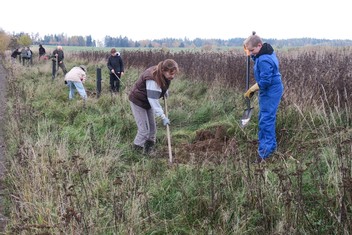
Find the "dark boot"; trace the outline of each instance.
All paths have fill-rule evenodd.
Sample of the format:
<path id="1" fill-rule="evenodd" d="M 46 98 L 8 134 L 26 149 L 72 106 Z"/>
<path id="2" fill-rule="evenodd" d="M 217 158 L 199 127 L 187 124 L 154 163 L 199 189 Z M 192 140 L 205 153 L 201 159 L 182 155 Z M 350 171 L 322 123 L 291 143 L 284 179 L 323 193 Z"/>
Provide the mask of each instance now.
<path id="1" fill-rule="evenodd" d="M 151 151 L 154 145 L 154 141 L 150 140 L 147 140 L 144 145 L 144 154 L 149 154 Z"/>
<path id="2" fill-rule="evenodd" d="M 132 150 L 138 153 L 142 153 L 143 151 L 143 147 L 138 145 L 134 144 L 132 149 L 134 149 Z"/>

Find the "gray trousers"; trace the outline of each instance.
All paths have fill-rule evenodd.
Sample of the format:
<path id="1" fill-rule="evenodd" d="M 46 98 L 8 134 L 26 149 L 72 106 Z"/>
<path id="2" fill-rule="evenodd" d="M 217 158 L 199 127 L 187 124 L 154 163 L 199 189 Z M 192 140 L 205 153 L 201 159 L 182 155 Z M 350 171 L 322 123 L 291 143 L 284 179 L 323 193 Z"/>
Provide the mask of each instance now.
<path id="1" fill-rule="evenodd" d="M 154 112 L 152 108 L 148 110 L 140 107 L 136 105 L 132 102 L 130 102 L 131 109 L 137 125 L 137 134 L 134 140 L 134 144 L 143 147 L 146 140 L 150 140 L 154 142 L 155 142 L 156 138 L 156 124 L 155 119 Z"/>

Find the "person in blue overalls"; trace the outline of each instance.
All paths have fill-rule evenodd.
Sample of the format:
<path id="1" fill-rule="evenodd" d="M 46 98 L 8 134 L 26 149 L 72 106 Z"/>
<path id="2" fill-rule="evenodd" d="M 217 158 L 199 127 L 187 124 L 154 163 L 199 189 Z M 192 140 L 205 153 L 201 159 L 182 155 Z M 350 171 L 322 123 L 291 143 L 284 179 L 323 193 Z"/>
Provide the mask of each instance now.
<path id="1" fill-rule="evenodd" d="M 244 42 L 245 49 L 248 50 L 254 62 L 254 75 L 256 82 L 253 86 L 248 89 L 244 95 L 246 97 L 251 98 L 254 93 L 259 90 L 259 94 L 258 98 L 259 102 L 259 127 L 258 138 L 259 142 L 258 151 L 259 155 L 256 161 L 258 163 L 269 157 L 272 153 L 276 151 L 277 145 L 275 129 L 276 129 L 276 115 L 281 98 L 284 90 L 279 67 L 279 62 L 272 46 L 267 43 L 263 43 L 262 39 L 257 35 L 254 34 L 248 37 Z"/>

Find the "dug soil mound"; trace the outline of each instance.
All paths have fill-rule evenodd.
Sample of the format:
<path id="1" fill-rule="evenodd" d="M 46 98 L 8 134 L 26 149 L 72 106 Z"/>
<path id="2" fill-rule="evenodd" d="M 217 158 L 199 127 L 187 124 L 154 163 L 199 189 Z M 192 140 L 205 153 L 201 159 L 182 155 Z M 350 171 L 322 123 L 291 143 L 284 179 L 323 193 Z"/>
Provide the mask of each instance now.
<path id="1" fill-rule="evenodd" d="M 218 126 L 210 130 L 205 130 L 197 131 L 196 136 L 193 142 L 191 143 L 182 144 L 179 148 L 175 155 L 175 162 L 180 163 L 194 163 L 207 162 L 220 163 L 227 158 L 234 157 L 236 153 L 236 142 L 235 138 L 229 138 L 226 134 L 226 129 L 222 126 Z"/>

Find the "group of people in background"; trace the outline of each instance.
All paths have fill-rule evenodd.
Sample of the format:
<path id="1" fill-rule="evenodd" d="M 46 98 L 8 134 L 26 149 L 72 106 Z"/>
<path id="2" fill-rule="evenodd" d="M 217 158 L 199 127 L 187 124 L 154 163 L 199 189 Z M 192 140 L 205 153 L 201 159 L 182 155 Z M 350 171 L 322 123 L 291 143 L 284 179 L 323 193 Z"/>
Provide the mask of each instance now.
<path id="1" fill-rule="evenodd" d="M 64 74 L 65 80 L 64 78 L 65 83 L 69 88 L 69 99 L 73 99 L 74 93 L 76 89 L 81 96 L 84 101 L 85 101 L 87 97 L 85 89 L 83 83 L 86 78 L 86 66 L 82 65 L 73 67 L 68 73 L 64 61 L 65 55 L 62 46 L 57 46 L 57 48 L 53 51 L 51 55 L 47 55 L 45 48 L 39 43 L 39 60 L 45 60 L 52 59 L 52 79 L 56 79 L 55 78 L 60 67 Z M 119 93 L 120 89 L 120 85 L 121 79 L 124 73 L 124 64 L 120 54 L 115 48 L 112 48 L 107 63 L 107 67 L 109 71 L 110 77 L 110 92 L 115 95 Z M 33 59 L 33 53 L 28 46 L 22 48 L 18 48 L 13 51 L 11 55 L 13 61 L 16 61 L 18 56 L 21 63 L 23 62 L 23 65 L 32 65 Z"/>
<path id="2" fill-rule="evenodd" d="M 278 60 L 271 45 L 267 43 L 263 43 L 262 39 L 256 35 L 252 35 L 244 41 L 245 49 L 254 62 L 254 75 L 256 82 L 253 86 L 248 89 L 244 95 L 247 98 L 251 98 L 254 93 L 259 91 L 259 109 L 258 156 L 255 162 L 259 163 L 268 158 L 271 154 L 275 152 L 277 147 L 275 131 L 277 110 L 283 93 L 283 87 Z M 133 148 L 137 151 L 142 151 L 147 154 L 155 144 L 156 136 L 156 124 L 155 117 L 161 118 L 163 125 L 170 125 L 170 121 L 159 102 L 160 97 L 166 99 L 171 82 L 179 71 L 178 63 L 171 59 L 166 59 L 153 66 L 146 69 L 136 81 L 129 94 L 129 99 L 131 108 L 137 127 L 137 133 L 133 142 Z M 68 73 L 64 63 L 64 53 L 62 47 L 58 46 L 54 51 L 51 57 L 53 65 L 52 78 L 55 78 L 58 67 L 60 67 L 65 75 L 65 83 L 69 88 L 69 99 L 72 100 L 76 89 L 85 103 L 87 96 L 83 83 L 86 79 L 87 68 L 83 65 L 75 66 Z M 120 90 L 121 77 L 124 75 L 124 64 L 119 52 L 112 48 L 107 62 L 110 78 L 110 90 L 111 94 L 117 94 Z M 16 58 L 19 54 L 24 61 L 32 57 L 33 53 L 26 53 L 31 50 L 27 47 L 22 49 L 16 49 L 11 57 Z M 39 49 L 39 58 L 45 55 L 45 50 L 40 44 Z"/>
<path id="3" fill-rule="evenodd" d="M 68 72 L 67 71 L 64 62 L 64 53 L 62 47 L 58 46 L 56 50 L 53 53 L 54 57 L 53 58 L 53 67 L 60 67 L 63 71 L 65 75 L 65 83 L 69 88 L 69 100 L 73 99 L 74 93 L 76 89 L 82 98 L 84 102 L 84 107 L 86 103 L 87 95 L 83 83 L 86 80 L 87 76 L 86 74 L 87 70 L 86 66 L 82 65 L 74 67 Z M 120 86 L 121 78 L 124 73 L 124 64 L 119 52 L 117 52 L 115 48 L 112 48 L 110 52 L 111 53 L 108 59 L 107 66 L 109 70 L 110 80 L 110 91 L 112 95 L 117 95 L 120 90 Z M 54 68 L 53 71 L 52 78 L 55 79 L 55 73 Z"/>
<path id="4" fill-rule="evenodd" d="M 61 68 L 64 74 L 64 76 L 67 72 L 67 70 L 64 63 L 64 53 L 62 47 L 63 46 L 57 46 L 57 47 L 53 52 L 51 55 L 47 55 L 46 50 L 40 43 L 39 46 L 39 60 L 47 60 L 51 58 L 53 63 L 52 70 L 52 79 L 54 79 L 59 68 Z M 20 62 L 21 63 L 25 66 L 26 65 L 28 66 L 33 64 L 33 51 L 29 48 L 31 47 L 25 47 L 21 48 L 17 48 L 13 51 L 11 55 L 13 62 L 15 62 L 18 58 Z"/>
<path id="5" fill-rule="evenodd" d="M 17 59 L 25 66 L 26 65 L 28 66 L 33 64 L 33 51 L 29 48 L 31 47 L 24 47 L 20 48 L 17 48 L 12 52 L 11 57 L 14 63 Z M 46 56 L 46 51 L 44 47 L 40 44 L 39 47 L 39 60 L 47 60 L 48 58 L 47 54 Z"/>
<path id="6" fill-rule="evenodd" d="M 24 47 L 22 48 L 17 48 L 13 51 L 11 55 L 13 61 L 14 63 L 17 59 L 18 56 L 20 63 L 24 64 L 22 65 L 24 66 L 28 66 L 33 64 L 33 53 L 30 47 Z"/>

